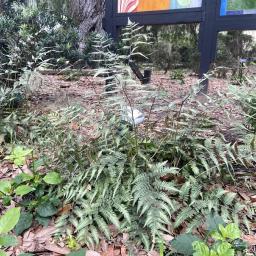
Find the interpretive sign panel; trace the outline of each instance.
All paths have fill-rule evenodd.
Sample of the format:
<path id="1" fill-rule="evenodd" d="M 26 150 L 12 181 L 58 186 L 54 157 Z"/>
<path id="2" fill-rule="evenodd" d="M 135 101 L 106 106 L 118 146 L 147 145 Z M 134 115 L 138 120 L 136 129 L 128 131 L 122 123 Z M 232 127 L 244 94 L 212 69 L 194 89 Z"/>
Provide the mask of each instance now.
<path id="1" fill-rule="evenodd" d="M 196 23 L 200 24 L 199 37 L 200 63 L 200 76 L 208 72 L 215 59 L 218 33 L 221 31 L 240 30 L 256 30 L 256 0 L 106 0 L 106 10 L 104 22 L 104 28 L 113 38 L 117 38 L 121 28 L 126 25 L 129 19 L 142 25 L 159 25 L 182 24 Z"/>
<path id="2" fill-rule="evenodd" d="M 198 8 L 202 6 L 202 0 L 118 0 L 118 13 L 129 13 L 157 11 L 172 10 L 178 9 L 193 8 Z"/>
<path id="3" fill-rule="evenodd" d="M 256 14 L 256 0 L 222 0 L 221 5 L 221 16 L 232 15 L 241 15 L 252 14 Z"/>

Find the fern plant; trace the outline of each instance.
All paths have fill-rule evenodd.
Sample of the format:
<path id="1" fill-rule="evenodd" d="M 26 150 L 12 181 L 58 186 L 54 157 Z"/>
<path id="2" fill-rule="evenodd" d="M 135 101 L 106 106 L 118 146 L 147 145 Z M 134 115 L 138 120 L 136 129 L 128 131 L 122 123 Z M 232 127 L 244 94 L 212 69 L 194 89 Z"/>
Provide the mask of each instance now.
<path id="1" fill-rule="evenodd" d="M 255 87 L 256 83 L 255 78 L 247 78 L 247 80 L 250 85 L 250 86 L 246 88 L 246 84 L 242 90 L 235 86 L 231 87 L 231 92 L 235 98 L 240 104 L 242 107 L 244 111 L 243 115 L 245 116 L 248 126 L 247 128 L 251 129 L 251 130 L 255 135 L 256 131 L 256 110 L 255 112 L 256 105 L 255 101 L 256 97 L 256 89 Z"/>
<path id="2" fill-rule="evenodd" d="M 193 91 L 186 97 L 178 110 L 172 111 L 171 103 L 166 109 L 167 113 L 164 126 L 159 137 L 155 138 L 136 127 L 133 131 L 122 125 L 120 115 L 123 105 L 144 107 L 142 97 L 158 95 L 135 82 L 127 62 L 137 54 L 138 46 L 135 42 L 134 35 L 140 33 L 135 24 L 129 24 L 124 36 L 123 51 L 127 55 L 121 55 L 111 50 L 111 46 L 105 37 L 99 36 L 93 53 L 99 65 L 95 76 L 102 77 L 104 82 L 110 79 L 110 85 L 114 87 L 109 97 L 104 91 L 100 95 L 99 102 L 102 106 L 103 118 L 95 139 L 88 145 L 79 146 L 79 156 L 83 155 L 83 160 L 75 157 L 73 167 L 77 174 L 71 177 L 63 189 L 59 191 L 59 197 L 64 199 L 66 204 L 70 204 L 74 207 L 68 214 L 60 218 L 57 224 L 61 233 L 65 232 L 67 224 L 69 233 L 73 230 L 81 243 L 91 246 L 99 241 L 102 233 L 109 239 L 111 234 L 109 224 L 114 225 L 117 230 L 129 232 L 134 240 L 142 242 L 146 248 L 154 247 L 163 234 L 172 233 L 182 227 L 190 231 L 200 226 L 204 218 L 210 213 L 219 214 L 226 220 L 238 221 L 239 217 L 245 214 L 251 215 L 249 207 L 240 202 L 235 193 L 227 191 L 220 185 L 215 187 L 214 183 L 226 179 L 228 183 L 235 182 L 235 168 L 242 166 L 246 168 L 253 165 L 253 158 L 251 154 L 247 155 L 241 153 L 240 146 L 236 143 L 228 143 L 223 136 L 215 131 L 217 119 L 207 117 L 207 113 L 195 108 L 191 110 L 191 103 L 195 95 Z M 249 221 L 245 217 L 243 222 Z M 61 158 L 64 163 L 66 158 Z"/>
<path id="3" fill-rule="evenodd" d="M 210 177 L 202 175 L 205 171 L 200 160 L 194 162 L 199 166 L 194 168 L 197 172 L 188 167 L 191 163 L 190 159 L 183 159 L 183 163 L 177 161 L 190 152 L 190 148 L 177 150 L 175 157 L 178 165 L 174 166 L 170 162 L 159 163 L 159 157 L 155 153 L 159 147 L 157 141 L 140 139 L 136 141 L 135 134 L 127 130 L 119 131 L 117 124 L 113 123 L 109 129 L 105 129 L 91 145 L 83 148 L 83 153 L 86 159 L 80 163 L 77 175 L 72 178 L 59 193 L 60 197 L 65 199 L 65 204 L 73 204 L 73 210 L 67 215 L 60 218 L 57 225 L 61 233 L 66 229 L 66 224 L 78 237 L 80 242 L 91 246 L 99 241 L 101 232 L 110 239 L 110 229 L 109 224 L 113 224 L 117 230 L 131 232 L 131 238 L 138 239 L 148 248 L 166 233 L 172 233 L 184 224 L 190 232 L 201 225 L 203 219 L 210 213 L 220 214 L 226 220 L 238 221 L 239 216 L 245 213 L 249 214 L 249 208 L 239 201 L 235 193 L 229 192 L 220 186 L 214 186 L 208 179 L 215 179 L 216 172 L 210 170 L 217 170 L 219 166 L 226 166 L 221 158 L 206 162 Z M 200 139 L 196 145 L 200 151 L 200 144 L 203 149 L 201 154 L 206 151 Z M 183 179 L 185 183 L 179 183 Z M 209 147 L 208 151 L 213 150 Z"/>
<path id="4" fill-rule="evenodd" d="M 105 92 L 101 93 L 100 103 L 103 107 L 105 113 L 109 110 L 115 110 L 117 115 L 121 113 L 128 105 L 131 109 L 143 107 L 147 98 L 153 94 L 153 91 L 147 87 L 140 84 L 135 80 L 131 69 L 128 63 L 138 57 L 146 59 L 146 56 L 140 51 L 142 47 L 150 44 L 149 38 L 144 34 L 142 32 L 142 28 L 135 23 L 129 22 L 126 28 L 124 28 L 121 39 L 121 43 L 118 47 L 103 35 L 96 35 L 93 46 L 93 50 L 91 54 L 94 58 L 94 62 L 96 63 L 95 76 L 101 78 L 105 84 L 103 88 Z M 110 111 L 110 114 L 114 112 Z"/>
<path id="5" fill-rule="evenodd" d="M 88 140 L 71 129 L 73 121 L 77 123 L 78 127 L 85 125 L 81 118 L 81 108 L 69 108 L 46 116 L 30 118 L 22 125 L 28 129 L 23 133 L 23 129 L 19 128 L 20 137 L 14 136 L 27 143 L 33 143 L 35 150 L 44 161 L 49 170 L 60 170 L 64 180 L 63 185 L 58 188 L 56 192 L 64 205 L 71 205 L 71 209 L 57 221 L 58 232 L 75 235 L 79 242 L 91 247 L 98 243 L 102 236 L 111 239 L 112 224 L 119 232 L 128 232 L 132 240 L 144 244 L 145 248 L 149 249 L 157 244 L 159 239 L 162 240 L 162 235 L 167 233 L 171 234 L 182 227 L 186 227 L 187 231 L 191 231 L 200 226 L 204 218 L 210 213 L 219 213 L 225 220 L 238 222 L 239 218 L 250 214 L 250 208 L 239 201 L 235 193 L 230 192 L 215 183 L 224 175 L 232 175 L 224 162 L 228 162 L 231 171 L 244 162 L 248 163 L 253 159 L 247 158 L 238 150 L 232 151 L 232 145 L 226 145 L 224 140 L 216 139 L 221 147 L 216 151 L 216 143 L 200 134 L 202 128 L 198 127 L 198 123 L 191 121 L 182 126 L 180 121 L 178 129 L 170 129 L 163 134 L 163 138 L 152 138 L 146 135 L 142 136 L 126 127 L 121 126 L 121 120 L 117 117 L 104 116 L 97 130 L 95 138 Z M 196 132 L 193 138 L 188 135 L 188 131 Z M 220 149 L 224 151 L 225 161 Z M 249 221 L 244 217 L 244 224 Z M 207 165 L 201 160 L 205 158 Z M 232 157 L 227 151 L 233 152 Z"/>

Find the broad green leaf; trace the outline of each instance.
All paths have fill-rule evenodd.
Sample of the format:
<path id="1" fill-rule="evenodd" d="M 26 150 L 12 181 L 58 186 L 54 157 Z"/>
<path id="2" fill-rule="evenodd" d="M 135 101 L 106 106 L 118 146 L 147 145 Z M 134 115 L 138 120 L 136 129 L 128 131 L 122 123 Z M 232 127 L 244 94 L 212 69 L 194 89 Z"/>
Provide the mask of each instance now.
<path id="1" fill-rule="evenodd" d="M 223 237 L 223 236 L 220 232 L 216 231 L 212 231 L 214 232 L 211 232 L 211 237 L 216 240 L 219 241 L 217 240 L 224 241 L 225 241 L 225 237 Z"/>
<path id="2" fill-rule="evenodd" d="M 232 249 L 232 245 L 226 242 L 224 242 L 220 243 L 216 248 L 216 251 L 218 256 L 235 256 L 235 251 L 236 250 Z"/>
<path id="3" fill-rule="evenodd" d="M 58 207 L 61 203 L 61 200 L 56 197 L 52 197 L 51 199 L 50 197 L 50 201 L 54 206 Z"/>
<path id="4" fill-rule="evenodd" d="M 8 256 L 7 253 L 0 249 L 0 256 Z"/>
<path id="5" fill-rule="evenodd" d="M 207 230 L 210 232 L 217 231 L 219 227 L 219 225 L 224 225 L 225 223 L 223 219 L 220 215 L 214 214 L 216 215 L 211 214 L 207 216 L 206 220 Z"/>
<path id="6" fill-rule="evenodd" d="M 1 215 L 0 222 L 0 234 L 5 234 L 12 230 L 18 222 L 18 221 L 20 217 L 20 208 L 13 208 L 9 210 L 2 216 Z"/>
<path id="7" fill-rule="evenodd" d="M 33 219 L 33 215 L 31 213 L 25 212 L 21 212 L 20 218 L 17 224 L 14 229 L 14 231 L 16 235 L 20 235 L 26 230 L 31 227 Z"/>
<path id="8" fill-rule="evenodd" d="M 194 251 L 193 248 L 192 244 L 196 241 L 200 241 L 200 239 L 198 237 L 191 234 L 184 234 L 178 236 L 171 242 L 171 246 L 175 249 L 176 252 L 185 255 L 192 255 Z"/>
<path id="9" fill-rule="evenodd" d="M 72 252 L 66 256 L 85 256 L 86 254 L 86 250 L 84 249 L 80 249 L 80 250 Z"/>
<path id="10" fill-rule="evenodd" d="M 0 235 L 0 246 L 8 247 L 15 246 L 18 244 L 18 241 L 16 237 L 11 235 Z"/>
<path id="11" fill-rule="evenodd" d="M 47 174 L 43 179 L 47 184 L 53 185 L 57 185 L 61 183 L 62 181 L 62 179 L 59 173 L 55 172 L 51 172 Z"/>
<path id="12" fill-rule="evenodd" d="M 10 155 L 4 158 L 11 161 L 17 166 L 21 166 L 25 164 L 26 163 L 26 159 L 30 154 L 31 156 L 32 150 L 28 149 L 23 148 L 25 147 L 19 146 L 17 146 L 12 150 L 11 155 Z"/>
<path id="13" fill-rule="evenodd" d="M 29 175 L 25 173 L 22 173 L 20 174 L 15 177 L 13 181 L 14 181 L 14 183 L 18 185 L 24 182 L 29 181 L 33 179 L 33 176 Z"/>
<path id="14" fill-rule="evenodd" d="M 230 223 L 232 224 L 228 224 L 225 228 L 226 232 L 226 237 L 232 240 L 239 239 L 241 236 L 241 232 L 237 224 L 233 223 Z"/>
<path id="15" fill-rule="evenodd" d="M 11 205 L 12 196 L 10 195 L 6 195 L 2 197 L 2 202 L 4 206 L 8 206 Z"/>
<path id="16" fill-rule="evenodd" d="M 194 243 L 193 241 L 192 247 L 193 245 L 193 249 L 195 252 L 194 251 L 193 256 L 210 256 L 210 250 L 209 248 L 204 242 L 200 241 L 195 241 Z"/>
<path id="17" fill-rule="evenodd" d="M 41 159 L 36 160 L 33 162 L 32 162 L 30 166 L 31 166 L 31 167 L 34 171 L 38 170 L 41 166 L 44 166 L 45 160 L 44 158 L 39 158 Z"/>
<path id="18" fill-rule="evenodd" d="M 10 181 L 6 180 L 2 180 L 1 182 L 0 180 L 0 193 L 2 193 L 6 195 L 10 193 L 11 189 L 12 186 Z"/>
<path id="19" fill-rule="evenodd" d="M 38 216 L 34 219 L 39 223 L 37 224 L 44 226 L 48 226 L 51 219 L 48 217 L 49 218 L 45 217 L 47 218 L 39 216 Z"/>
<path id="20" fill-rule="evenodd" d="M 22 185 L 18 187 L 15 189 L 15 191 L 16 195 L 21 196 L 23 196 L 30 193 L 31 192 L 35 190 L 36 189 L 28 185 Z"/>
<path id="21" fill-rule="evenodd" d="M 36 210 L 39 216 L 46 218 L 44 217 L 50 217 L 56 214 L 58 210 L 52 203 L 48 202 L 41 204 Z"/>

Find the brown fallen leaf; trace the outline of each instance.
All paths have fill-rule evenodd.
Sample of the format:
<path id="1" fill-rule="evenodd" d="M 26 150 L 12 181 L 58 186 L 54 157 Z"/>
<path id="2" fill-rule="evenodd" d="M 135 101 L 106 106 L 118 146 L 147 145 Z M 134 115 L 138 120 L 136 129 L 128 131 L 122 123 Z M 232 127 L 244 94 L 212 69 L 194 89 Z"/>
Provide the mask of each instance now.
<path id="1" fill-rule="evenodd" d="M 59 216 L 60 215 L 68 214 L 72 209 L 72 205 L 70 204 L 66 204 L 68 205 L 64 205 L 58 212 Z"/>
<path id="2" fill-rule="evenodd" d="M 127 248 L 123 245 L 121 248 L 121 256 L 127 256 L 126 249 Z"/>
<path id="3" fill-rule="evenodd" d="M 250 197 L 251 202 L 255 203 L 256 201 L 256 195 L 254 195 Z"/>
<path id="4" fill-rule="evenodd" d="M 54 228 L 56 227 L 49 227 L 45 228 L 41 228 L 36 231 L 28 230 L 28 231 L 24 233 L 20 248 L 23 251 L 29 252 L 33 252 L 40 251 L 45 249 L 45 243 L 49 243 L 50 239 L 51 241 L 52 236 L 56 229 Z"/>
<path id="5" fill-rule="evenodd" d="M 49 240 L 55 232 L 56 230 L 56 228 L 52 226 L 48 227 L 46 227 L 41 229 L 37 232 L 35 234 L 35 238 L 39 243 L 43 243 Z"/>
<path id="6" fill-rule="evenodd" d="M 63 248 L 59 246 L 55 245 L 57 244 L 52 244 L 48 242 L 47 242 L 45 246 L 44 247 L 46 250 L 57 253 L 62 255 L 66 255 L 70 253 L 70 250 L 69 249 L 65 247 Z"/>
<path id="7" fill-rule="evenodd" d="M 106 251 L 101 255 L 103 256 L 115 256 L 114 251 L 114 246 L 112 245 L 108 247 Z"/>
<path id="8" fill-rule="evenodd" d="M 129 239 L 129 234 L 127 233 L 123 233 L 122 242 L 123 243 L 125 244 Z"/>
<path id="9" fill-rule="evenodd" d="M 148 254 L 148 256 L 159 256 L 159 253 L 153 250 L 154 251 L 150 251 Z"/>
<path id="10" fill-rule="evenodd" d="M 28 231 L 24 233 L 21 247 L 22 249 L 23 250 L 27 252 L 34 252 L 36 248 L 35 238 L 35 234 L 29 230 Z"/>
<path id="11" fill-rule="evenodd" d="M 120 254 L 120 250 L 119 249 L 115 249 L 114 252 L 114 256 L 119 256 Z"/>
<path id="12" fill-rule="evenodd" d="M 71 125 L 71 129 L 76 131 L 77 130 L 81 129 L 80 128 L 79 124 L 75 122 L 72 122 Z"/>
<path id="13" fill-rule="evenodd" d="M 89 250 L 89 251 L 86 252 L 86 256 L 101 256 L 98 252 Z"/>
<path id="14" fill-rule="evenodd" d="M 108 247 L 108 245 L 106 241 L 105 240 L 101 240 L 100 245 L 101 248 L 103 252 L 107 251 Z"/>
<path id="15" fill-rule="evenodd" d="M 22 168 L 22 171 L 27 174 L 31 176 L 33 176 L 33 175 L 32 171 L 28 168 L 28 165 L 24 165 Z"/>
<path id="16" fill-rule="evenodd" d="M 174 238 L 173 236 L 169 235 L 163 235 L 162 237 L 163 239 L 166 243 L 170 243 Z"/>
<path id="17" fill-rule="evenodd" d="M 2 167 L 4 168 L 0 167 L 0 178 L 2 179 L 5 175 L 6 174 L 8 173 L 9 169 L 8 167 Z"/>
<path id="18" fill-rule="evenodd" d="M 238 192 L 238 193 L 242 199 L 246 201 L 250 201 L 250 197 L 245 193 L 241 192 Z"/>
<path id="19" fill-rule="evenodd" d="M 251 246 L 256 246 L 256 235 L 243 235 L 242 239 L 246 242 Z"/>

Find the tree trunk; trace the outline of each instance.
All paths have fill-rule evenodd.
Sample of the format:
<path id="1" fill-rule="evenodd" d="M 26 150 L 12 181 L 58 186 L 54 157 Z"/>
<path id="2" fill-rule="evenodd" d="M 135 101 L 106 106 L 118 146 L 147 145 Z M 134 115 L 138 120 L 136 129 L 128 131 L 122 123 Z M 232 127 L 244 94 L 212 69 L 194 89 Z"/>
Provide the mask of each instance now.
<path id="1" fill-rule="evenodd" d="M 1 15 L 4 11 L 4 2 L 1 0 L 0 1 L 0 13 Z"/>
<path id="2" fill-rule="evenodd" d="M 12 2 L 13 1 L 9 1 L 9 2 L 6 0 L 0 0 L 0 14 L 4 14 L 7 10 L 8 12 L 8 9 L 10 6 Z"/>
<path id="3" fill-rule="evenodd" d="M 69 8 L 71 12 L 72 17 L 78 22 L 79 26 L 79 30 L 80 42 L 83 42 L 89 32 L 94 31 L 98 32 L 102 31 L 102 21 L 104 16 L 105 10 L 105 1 L 107 0 L 69 0 L 70 5 Z"/>

